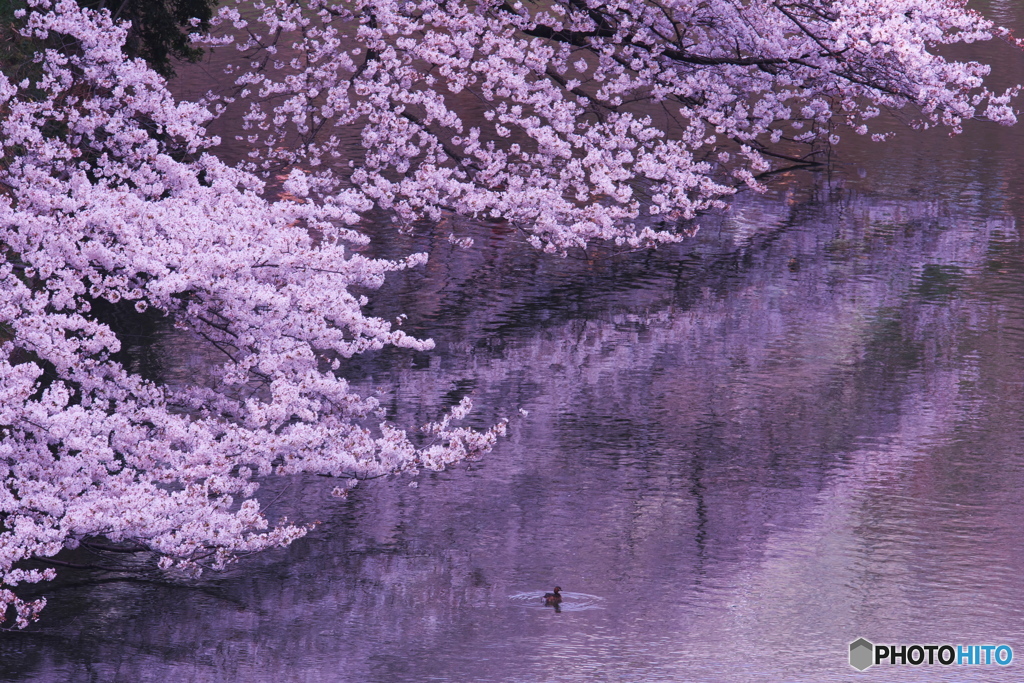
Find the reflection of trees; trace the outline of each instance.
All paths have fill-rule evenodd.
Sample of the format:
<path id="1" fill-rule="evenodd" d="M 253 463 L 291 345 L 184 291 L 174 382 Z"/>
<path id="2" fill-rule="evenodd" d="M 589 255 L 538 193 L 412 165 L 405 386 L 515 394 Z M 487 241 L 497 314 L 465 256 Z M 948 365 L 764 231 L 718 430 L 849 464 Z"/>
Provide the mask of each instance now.
<path id="1" fill-rule="evenodd" d="M 530 443 L 558 443 L 556 463 L 577 482 L 563 497 L 512 507 L 539 518 L 564 516 L 577 487 L 595 492 L 594 509 L 622 531 L 613 538 L 648 538 L 652 552 L 664 547 L 664 528 L 690 528 L 694 515 L 708 517 L 697 535 L 714 547 L 697 552 L 735 553 L 741 540 L 762 534 L 760 524 L 802 500 L 808 505 L 826 477 L 862 441 L 901 431 L 908 392 L 931 392 L 931 385 L 916 378 L 923 369 L 941 367 L 954 357 L 963 313 L 956 303 L 936 307 L 921 300 L 919 284 L 928 264 L 949 264 L 969 273 L 981 266 L 994 224 L 973 229 L 939 217 L 933 205 L 884 206 L 865 199 L 793 208 L 754 199 L 732 215 L 757 216 L 760 225 L 796 225 L 732 247 L 732 238 L 747 226 L 734 217 L 706 230 L 704 266 L 680 274 L 667 259 L 652 286 L 602 294 L 603 310 L 560 314 L 552 301 L 557 286 L 570 291 L 570 276 L 519 298 L 517 310 L 530 311 L 531 298 L 553 314 L 547 325 L 530 316 L 532 328 L 515 330 L 513 321 L 476 319 L 478 329 L 504 324 L 505 345 L 500 352 L 466 343 L 459 332 L 441 327 L 437 336 L 460 349 L 429 372 L 410 369 L 398 372 L 395 405 L 416 406 L 418 397 L 439 396 L 456 380 L 474 386 L 481 403 L 508 415 L 521 404 L 532 412 L 524 424 Z M 674 525 L 662 516 L 686 490 L 693 499 L 674 510 L 683 520 Z M 633 511 L 616 502 L 623 490 L 635 491 Z M 489 287 L 467 275 L 465 289 L 482 290 Z M 576 265 L 575 282 L 588 282 L 586 269 Z M 767 488 L 775 498 L 753 500 Z M 516 464 L 488 464 L 488 468 L 517 468 Z M 455 299 L 461 285 L 450 283 Z"/>
<path id="2" fill-rule="evenodd" d="M 686 645 L 694 598 L 713 603 L 741 584 L 769 600 L 735 612 L 751 629 L 774 615 L 763 612 L 808 586 L 800 540 L 857 528 L 868 543 L 881 532 L 857 524 L 886 509 L 870 502 L 871 491 L 910 477 L 956 425 L 972 420 L 976 406 L 962 388 L 977 380 L 979 367 L 960 358 L 984 309 L 961 304 L 963 293 L 984 266 L 995 235 L 1013 226 L 960 222 L 923 203 L 898 207 L 859 197 L 822 203 L 750 197 L 730 215 L 705 225 L 699 255 L 644 255 L 602 263 L 560 262 L 560 267 L 506 255 L 499 242 L 489 257 L 456 258 L 425 290 L 397 282 L 380 305 L 421 312 L 408 323 L 436 336 L 440 351 L 428 367 L 389 369 L 392 358 L 364 366 L 366 386 L 393 383 L 394 416 L 405 422 L 436 411 L 446 392 L 472 391 L 485 421 L 528 408 L 506 446 L 488 457 L 480 470 L 422 477 L 416 490 L 404 478 L 370 487 L 283 562 L 264 557 L 262 571 L 236 570 L 219 586 L 246 602 L 239 612 L 187 601 L 171 613 L 139 615 L 131 646 L 145 653 L 148 641 L 191 643 L 203 632 L 239 631 L 247 645 L 225 645 L 193 670 L 228 661 L 242 676 L 252 667 L 292 674 L 329 663 L 341 678 L 413 676 L 456 668 L 446 644 L 495 643 L 486 615 L 497 613 L 504 628 L 514 628 L 516 616 L 501 611 L 509 594 L 523 588 L 519 567 L 526 557 L 545 573 L 565 577 L 609 598 L 609 611 L 629 611 L 636 585 L 659 594 L 644 607 L 649 619 L 624 635 L 610 631 L 616 647 L 655 642 L 667 667 Z M 573 643 L 555 637 L 544 643 L 508 641 L 500 654 L 534 672 Z M 938 304 L 921 287 L 931 265 L 960 268 L 962 283 Z M 275 514 L 323 517 L 323 497 L 306 484 L 300 496 L 285 496 Z M 406 656 L 379 657 L 380 642 L 403 642 L 418 652 L 414 673 Z M 746 632 L 733 622 L 713 620 L 703 626 L 724 640 Z M 168 653 L 147 659 L 152 666 L 187 666 Z M 824 616 L 845 608 L 846 593 L 821 606 Z M 120 651 L 121 641 L 90 644 Z M 155 599 L 179 602 L 174 591 Z M 501 347 L 481 342 L 500 335 Z"/>

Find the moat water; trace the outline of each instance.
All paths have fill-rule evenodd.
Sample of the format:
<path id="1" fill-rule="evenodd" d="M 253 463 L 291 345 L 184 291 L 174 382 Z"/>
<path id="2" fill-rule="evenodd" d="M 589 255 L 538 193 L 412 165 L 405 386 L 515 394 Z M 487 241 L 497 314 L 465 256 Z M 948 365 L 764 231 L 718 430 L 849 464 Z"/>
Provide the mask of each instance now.
<path id="1" fill-rule="evenodd" d="M 371 298 L 372 312 L 390 317 L 407 313 L 405 328 L 437 341 L 434 353 L 384 352 L 358 359 L 347 371 L 362 387 L 384 387 L 392 421 L 413 427 L 470 393 L 479 426 L 510 416 L 510 435 L 487 457 L 446 471 L 365 483 L 344 502 L 330 496 L 331 482 L 298 478 L 266 486 L 271 515 L 322 522 L 307 538 L 190 583 L 86 575 L 67 578 L 52 591 L 42 621 L 27 632 L 0 634 L 0 677 L 18 681 L 267 681 L 464 682 L 817 681 L 1019 681 L 1024 661 L 1024 282 L 1024 129 L 977 124 L 960 137 L 907 131 L 890 143 L 841 145 L 830 168 L 780 175 L 763 195 L 739 194 L 728 211 L 704 218 L 696 238 L 675 247 L 624 255 L 548 257 L 526 249 L 521 236 L 499 225 L 475 226 L 476 247 L 464 251 L 447 242 L 447 228 L 388 239 L 385 255 L 429 251 L 428 266 L 393 279 Z M 877 666 L 860 675 L 847 664 L 848 644 L 861 636 L 875 643 L 1008 644 L 1017 655 L 1011 666 Z M 168 381 L 178 381 L 203 368 L 203 354 L 166 331 L 153 345 Z M 567 596 L 557 612 L 540 597 L 558 584 Z"/>

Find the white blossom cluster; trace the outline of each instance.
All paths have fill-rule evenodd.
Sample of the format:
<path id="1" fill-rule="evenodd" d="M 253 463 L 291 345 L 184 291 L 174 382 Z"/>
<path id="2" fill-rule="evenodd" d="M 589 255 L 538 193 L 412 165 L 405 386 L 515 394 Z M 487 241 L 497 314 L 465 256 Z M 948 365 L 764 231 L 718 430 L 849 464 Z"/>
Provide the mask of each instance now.
<path id="1" fill-rule="evenodd" d="M 371 203 L 357 191 L 339 192 L 322 202 L 303 201 L 307 180 L 294 170 L 285 185 L 293 200 L 268 201 L 261 197 L 262 182 L 202 151 L 216 142 L 203 132 L 210 113 L 195 104 L 173 100 L 161 79 L 141 61 L 128 61 L 120 53 L 125 31 L 104 13 L 80 9 L 74 0 L 34 1 L 25 28 L 34 38 L 74 46 L 39 54 L 40 79 L 15 83 L 0 75 L 0 437 L 0 619 L 25 627 L 46 602 L 21 600 L 12 588 L 54 578 L 54 569 L 25 569 L 25 560 L 49 558 L 90 538 L 158 553 L 160 567 L 196 574 L 206 567 L 219 568 L 239 555 L 290 543 L 311 527 L 283 522 L 271 528 L 254 496 L 259 478 L 275 474 L 312 473 L 344 478 L 341 495 L 359 480 L 422 467 L 436 469 L 491 448 L 505 424 L 483 431 L 450 426 L 471 408 L 467 399 L 438 423 L 426 426 L 425 445 L 416 446 L 404 431 L 381 422 L 378 400 L 356 394 L 336 371 L 342 358 L 388 345 L 424 350 L 432 346 L 361 312 L 367 301 L 350 288 L 378 288 L 387 273 L 424 263 L 423 253 L 398 261 L 368 259 L 348 249 L 367 240 L 349 227 Z M 175 389 L 145 380 L 116 361 L 120 340 L 93 312 L 100 301 L 166 317 L 222 352 L 223 362 L 204 384 Z"/>
<path id="2" fill-rule="evenodd" d="M 893 131 L 883 112 L 893 112 L 917 127 L 946 126 L 956 134 L 965 119 L 982 118 L 1008 124 L 1016 121 L 1010 102 L 1018 88 L 994 94 L 983 85 L 988 66 L 945 59 L 939 52 L 944 45 L 1011 36 L 954 0 L 555 0 L 532 3 L 509 0 L 238 0 L 218 14 L 219 35 L 205 37 L 205 43 L 236 46 L 245 62 L 229 66 L 237 88 L 231 96 L 210 100 L 221 111 L 240 106 L 252 149 L 248 169 L 258 172 L 292 165 L 311 170 L 310 192 L 325 199 L 348 187 L 405 223 L 446 213 L 510 221 L 538 247 L 557 253 L 601 239 L 634 246 L 682 239 L 681 222 L 717 205 L 740 186 L 760 187 L 758 176 L 783 164 L 811 160 L 823 145 L 837 144 L 842 130 L 883 140 Z M 358 159 L 345 141 L 355 132 L 362 139 Z"/>

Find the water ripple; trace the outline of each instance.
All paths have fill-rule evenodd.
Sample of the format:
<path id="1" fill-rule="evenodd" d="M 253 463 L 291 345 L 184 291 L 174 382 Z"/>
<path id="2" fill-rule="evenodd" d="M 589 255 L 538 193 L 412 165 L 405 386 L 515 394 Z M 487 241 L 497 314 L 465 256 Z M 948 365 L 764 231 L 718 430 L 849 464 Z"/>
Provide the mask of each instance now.
<path id="1" fill-rule="evenodd" d="M 558 607 L 564 612 L 592 610 L 605 608 L 603 597 L 588 594 L 562 591 L 563 600 Z M 513 604 L 530 609 L 551 609 L 552 605 L 546 605 L 544 599 L 545 591 L 528 591 L 510 595 L 509 599 Z"/>

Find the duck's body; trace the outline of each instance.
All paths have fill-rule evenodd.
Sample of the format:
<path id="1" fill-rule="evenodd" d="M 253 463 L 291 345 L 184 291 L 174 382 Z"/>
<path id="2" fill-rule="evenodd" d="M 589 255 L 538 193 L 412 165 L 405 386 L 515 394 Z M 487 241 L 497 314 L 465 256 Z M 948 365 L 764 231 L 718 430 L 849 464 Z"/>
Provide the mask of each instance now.
<path id="1" fill-rule="evenodd" d="M 562 597 L 560 594 L 561 588 L 557 585 L 552 593 L 545 593 L 543 597 L 546 605 L 559 605 L 562 601 Z"/>

